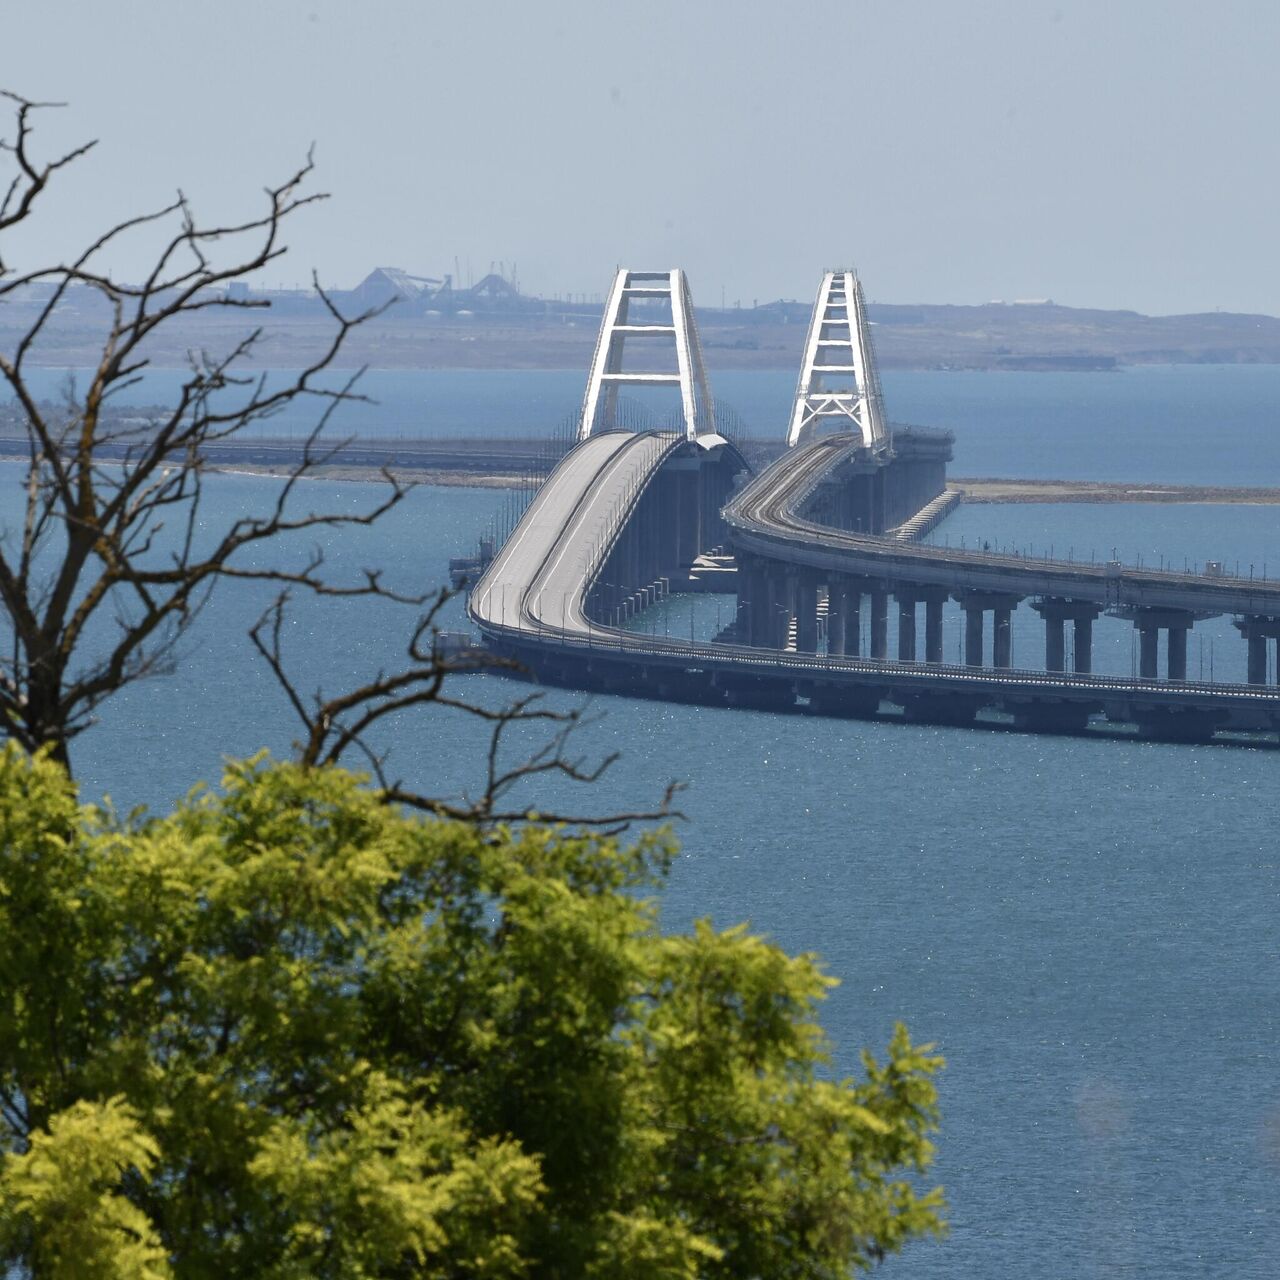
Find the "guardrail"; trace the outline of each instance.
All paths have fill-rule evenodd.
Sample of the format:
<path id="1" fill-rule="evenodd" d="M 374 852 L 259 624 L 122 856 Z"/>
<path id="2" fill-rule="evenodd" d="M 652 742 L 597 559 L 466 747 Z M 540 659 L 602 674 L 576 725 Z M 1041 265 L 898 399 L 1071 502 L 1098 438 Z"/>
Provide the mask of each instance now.
<path id="1" fill-rule="evenodd" d="M 1069 579 L 1080 589 L 1089 589 L 1104 606 L 1127 604 L 1142 607 L 1142 595 L 1158 589 L 1189 594 L 1188 608 L 1200 607 L 1214 613 L 1280 615 L 1280 582 L 1263 576 L 1224 573 L 1200 574 L 1125 565 L 1116 561 L 1090 562 L 904 543 L 820 525 L 797 514 L 805 500 L 849 450 L 833 438 L 798 449 L 772 465 L 730 499 L 722 514 L 732 528 L 793 548 L 800 542 L 836 552 L 853 552 L 909 580 L 911 569 L 947 567 L 952 570 L 958 587 L 964 574 L 1007 574 L 1017 579 L 1010 587 L 1024 595 L 1040 594 L 1042 588 L 1029 580 L 1038 575 Z M 1069 595 L 1068 584 L 1059 583 L 1057 593 Z M 1136 599 L 1121 598 L 1131 592 Z M 1221 596 L 1216 602 L 1204 597 Z"/>
<path id="2" fill-rule="evenodd" d="M 972 667 L 956 664 L 905 663 L 893 660 L 831 656 L 733 644 L 688 642 L 647 636 L 592 622 L 582 631 L 541 621 L 525 629 L 482 623 L 487 636 L 517 644 L 551 644 L 578 652 L 612 654 L 672 660 L 683 664 L 713 662 L 731 667 L 769 668 L 779 672 L 826 675 L 855 674 L 880 677 L 880 682 L 941 680 L 1006 688 L 1017 686 L 1100 697 L 1108 694 L 1114 697 L 1159 694 L 1162 700 L 1179 701 L 1210 697 L 1255 705 L 1272 704 L 1280 712 L 1280 688 L 1199 680 L 1173 682 L 1140 678 L 1009 668 Z"/>

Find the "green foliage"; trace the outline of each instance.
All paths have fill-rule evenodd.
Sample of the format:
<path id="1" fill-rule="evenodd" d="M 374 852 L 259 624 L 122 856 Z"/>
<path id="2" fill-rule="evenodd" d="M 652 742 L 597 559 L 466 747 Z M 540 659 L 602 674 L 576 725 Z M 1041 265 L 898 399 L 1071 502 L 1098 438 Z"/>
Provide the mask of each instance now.
<path id="1" fill-rule="evenodd" d="M 129 822 L 79 804 L 60 767 L 9 748 L 0 761 L 0 1262 L 47 1276 L 144 1278 L 349 1277 L 842 1277 L 942 1224 L 940 1193 L 918 1194 L 913 1178 L 929 1164 L 939 1062 L 898 1028 L 883 1065 L 867 1056 L 861 1081 L 834 1081 L 816 1014 L 831 983 L 812 956 L 791 957 L 742 928 L 663 935 L 653 900 L 673 851 L 663 835 L 626 845 L 591 835 L 537 828 L 496 832 L 399 814 L 347 773 L 252 761 L 230 765 L 220 792 L 197 790 L 167 819 Z"/>
<path id="2" fill-rule="evenodd" d="M 159 1150 L 121 1099 L 115 1097 L 100 1105 L 79 1101 L 52 1117 L 48 1129 L 33 1132 L 26 1153 L 8 1156 L 0 1170 L 0 1202 L 4 1207 L 0 1233 L 11 1259 L 25 1256 L 39 1270 L 71 1280 L 117 1277 L 121 1280 L 159 1280 L 171 1276 L 166 1254 L 146 1214 L 118 1190 L 125 1175 L 131 1169 L 145 1179 L 159 1158 Z"/>

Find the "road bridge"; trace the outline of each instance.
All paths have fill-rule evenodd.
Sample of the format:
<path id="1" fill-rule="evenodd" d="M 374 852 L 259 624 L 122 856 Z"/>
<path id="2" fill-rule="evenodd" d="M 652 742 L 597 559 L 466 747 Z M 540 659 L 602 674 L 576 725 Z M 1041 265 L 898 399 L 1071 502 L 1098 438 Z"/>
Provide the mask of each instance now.
<path id="1" fill-rule="evenodd" d="M 948 550 L 888 537 L 886 495 L 899 488 L 898 514 L 917 516 L 940 497 L 939 442 L 918 444 L 889 430 L 869 443 L 854 414 L 843 413 L 859 430 L 820 437 L 802 413 L 794 447 L 759 475 L 734 489 L 747 468 L 733 444 L 715 431 L 683 276 L 619 272 L 611 323 L 621 332 L 601 336 L 585 403 L 580 443 L 561 460 L 469 595 L 468 611 L 490 647 L 514 657 L 538 678 L 575 687 L 708 703 L 949 723 L 997 722 L 1031 730 L 1081 732 L 1105 722 L 1159 738 L 1203 740 L 1229 732 L 1280 733 L 1280 690 L 1265 684 L 1266 644 L 1280 635 L 1280 584 Z M 658 638 L 628 630 L 625 622 L 666 593 L 686 586 L 727 542 L 736 554 L 737 612 L 732 626 L 710 643 Z M 627 370 L 620 346 L 632 334 L 651 342 L 660 328 L 681 347 L 676 376 L 684 417 L 676 430 L 633 434 L 612 429 L 610 385 L 644 379 L 647 370 Z M 1198 617 L 1231 613 L 1249 643 L 1250 684 L 1223 684 L 1186 680 L 1185 636 Z M 1136 679 L 1094 675 L 1089 669 L 1091 624 L 1103 610 L 1131 616 L 1143 637 L 1142 671 Z M 1008 637 L 1011 609 L 1029 597 L 1047 624 L 1045 670 L 1014 669 Z M 965 663 L 942 662 L 941 609 L 948 596 L 959 600 L 966 617 Z M 646 326 L 621 305 L 627 298 L 657 295 L 681 314 L 670 324 Z M 820 406 L 819 369 L 808 372 L 796 394 Z M 1157 678 L 1154 634 L 1167 630 L 1167 679 Z M 1076 630 L 1075 670 L 1065 671 L 1063 630 L 1069 621 Z M 994 614 L 993 662 L 983 665 L 983 626 L 986 613 Z M 897 653 L 888 644 L 890 598 L 897 610 Z M 925 609 L 923 656 L 917 646 L 917 609 Z M 865 599 L 870 655 L 860 653 Z M 893 479 L 898 465 L 907 466 L 908 481 Z M 858 305 L 852 323 L 866 331 Z"/>
<path id="2" fill-rule="evenodd" d="M 1141 677 L 1157 679 L 1158 632 L 1166 631 L 1167 678 L 1186 680 L 1186 636 L 1196 621 L 1216 615 L 1234 615 L 1250 646 L 1249 681 L 1266 682 L 1266 643 L 1280 631 L 1280 583 L 1222 573 L 1195 574 L 1124 566 L 1117 562 L 1093 563 L 942 548 L 869 536 L 816 519 L 811 510 L 813 493 L 861 444 L 848 434 L 818 440 L 788 452 L 731 499 L 724 512 L 742 579 L 753 587 L 740 590 L 742 635 L 750 643 L 765 642 L 779 634 L 774 613 L 779 600 L 799 595 L 796 609 L 807 609 L 819 584 L 828 596 L 827 650 L 840 654 L 851 646 L 859 600 L 870 597 L 873 657 L 889 657 L 885 601 L 892 594 L 899 612 L 898 659 L 916 661 L 916 609 L 925 605 L 925 662 L 941 663 L 941 604 L 948 596 L 957 600 L 966 614 L 965 665 L 982 666 L 985 613 L 994 614 L 994 666 L 1010 666 L 1007 635 L 1011 610 L 1028 598 L 1046 622 L 1046 670 L 1064 669 L 1064 626 L 1071 621 L 1075 631 L 1075 671 L 1087 675 L 1091 668 L 1091 625 L 1103 611 L 1132 620 L 1141 638 Z M 807 616 L 796 625 L 803 636 L 813 637 Z M 796 585 L 780 586 L 780 578 L 793 579 Z"/>

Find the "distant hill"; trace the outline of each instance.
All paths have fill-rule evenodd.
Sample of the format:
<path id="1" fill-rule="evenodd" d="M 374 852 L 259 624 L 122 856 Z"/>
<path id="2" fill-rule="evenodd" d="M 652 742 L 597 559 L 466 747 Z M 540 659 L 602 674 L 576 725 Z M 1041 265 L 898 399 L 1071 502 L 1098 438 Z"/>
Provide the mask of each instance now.
<path id="1" fill-rule="evenodd" d="M 1174 316 L 1146 316 L 1136 312 L 1073 308 L 1042 302 L 968 306 L 870 303 L 879 360 L 884 368 L 1051 370 L 1092 370 L 1151 363 L 1280 363 L 1280 318 L 1219 312 Z M 355 331 L 340 363 L 344 367 L 366 364 L 388 368 L 587 368 L 601 314 L 600 304 L 529 298 L 495 275 L 470 290 L 449 292 L 449 282 L 426 281 L 420 297 L 406 296 L 373 321 Z M 149 353 L 157 367 L 183 367 L 192 349 L 217 349 L 243 333 L 248 320 L 263 327 L 262 363 L 295 368 L 322 351 L 332 324 L 315 294 L 300 291 L 262 296 L 271 306 L 259 312 L 207 310 L 180 331 L 171 328 Z M 796 370 L 809 316 L 809 302 L 780 301 L 750 308 L 698 309 L 698 324 L 709 367 Z M 55 366 L 83 365 L 94 359 L 105 312 L 95 296 L 82 289 L 71 292 L 54 313 L 34 358 L 40 363 Z M 34 297 L 0 305 L 0 350 L 11 351 L 37 315 L 42 300 Z M 391 269 L 379 269 L 360 288 L 370 294 L 397 284 L 410 289 Z M 348 310 L 360 310 L 361 291 L 335 295 Z"/>
<path id="2" fill-rule="evenodd" d="M 1170 316 L 1148 316 L 1135 312 L 1072 308 L 1049 303 L 1028 305 L 995 303 L 977 306 L 870 304 L 869 315 L 877 327 L 877 347 L 884 365 L 902 367 L 1029 367 L 1036 357 L 1112 360 L 1117 364 L 1183 363 L 1280 363 L 1280 319 L 1269 316 L 1219 312 Z"/>

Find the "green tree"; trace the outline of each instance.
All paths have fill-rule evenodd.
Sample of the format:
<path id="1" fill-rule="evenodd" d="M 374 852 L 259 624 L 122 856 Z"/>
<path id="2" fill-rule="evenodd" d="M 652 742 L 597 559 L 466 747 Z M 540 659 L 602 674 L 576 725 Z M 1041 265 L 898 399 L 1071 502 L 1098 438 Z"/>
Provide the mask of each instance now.
<path id="1" fill-rule="evenodd" d="M 198 789 L 167 818 L 126 820 L 79 802 L 63 769 L 10 745 L 0 760 L 0 1262 L 38 1277 L 315 1277 L 840 1277 L 941 1226 L 941 1193 L 917 1186 L 931 1155 L 939 1061 L 897 1029 L 884 1064 L 866 1056 L 861 1080 L 834 1080 L 816 1014 L 832 982 L 811 956 L 792 957 L 742 929 L 662 933 L 654 900 L 673 850 L 665 835 L 633 842 L 535 825 L 516 830 L 404 815 L 347 772 L 258 760 L 230 765 L 220 790 Z"/>

